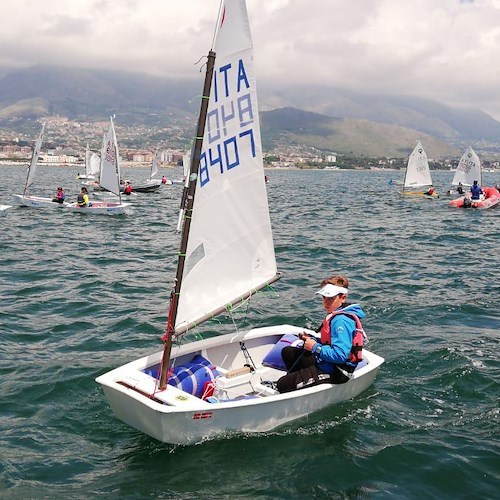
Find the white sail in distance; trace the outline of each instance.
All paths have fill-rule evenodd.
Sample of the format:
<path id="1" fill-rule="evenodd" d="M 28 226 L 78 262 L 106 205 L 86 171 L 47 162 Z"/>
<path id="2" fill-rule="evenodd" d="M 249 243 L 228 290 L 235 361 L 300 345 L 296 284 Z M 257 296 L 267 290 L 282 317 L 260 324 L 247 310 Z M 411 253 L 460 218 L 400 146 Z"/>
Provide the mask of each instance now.
<path id="1" fill-rule="evenodd" d="M 404 188 L 415 188 L 419 187 L 430 186 L 432 182 L 427 156 L 423 147 L 420 141 L 418 141 L 416 146 L 410 155 L 408 161 L 404 184 Z"/>
<path id="2" fill-rule="evenodd" d="M 119 155 L 116 137 L 112 118 L 110 118 L 110 124 L 107 133 L 104 138 L 103 145 L 103 149 L 101 159 L 100 186 L 117 195 L 120 195 L 119 184 L 120 174 Z"/>
<path id="3" fill-rule="evenodd" d="M 481 164 L 480 159 L 470 145 L 462 156 L 457 167 L 452 183 L 452 185 L 457 185 L 461 182 L 465 186 L 472 186 L 474 180 L 478 181 L 479 185 L 482 185 Z"/>
<path id="4" fill-rule="evenodd" d="M 25 187 L 24 192 L 33 184 L 36 174 L 37 166 L 38 159 L 43 141 L 44 134 L 45 128 L 45 121 L 42 125 L 42 128 L 36 140 L 30 164 L 26 183 Z"/>
<path id="5" fill-rule="evenodd" d="M 276 278 L 277 272 L 265 182 L 253 58 L 253 48 L 245 0 L 231 0 L 223 3 L 213 49 L 216 56 L 196 189 L 175 327 L 177 332 L 183 331 L 190 326 L 210 317 L 214 313 L 252 291 L 258 290 Z"/>

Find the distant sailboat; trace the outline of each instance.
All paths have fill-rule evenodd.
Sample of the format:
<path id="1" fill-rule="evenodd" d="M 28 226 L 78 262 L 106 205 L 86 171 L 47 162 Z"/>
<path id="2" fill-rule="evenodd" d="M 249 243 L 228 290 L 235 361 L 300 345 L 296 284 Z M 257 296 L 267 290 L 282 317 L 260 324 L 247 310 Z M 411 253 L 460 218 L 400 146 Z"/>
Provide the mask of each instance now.
<path id="1" fill-rule="evenodd" d="M 464 186 L 472 186 L 475 179 L 479 183 L 477 184 L 482 185 L 482 172 L 480 159 L 470 145 L 461 157 L 452 181 L 452 186 L 458 186 L 460 182 Z"/>
<path id="2" fill-rule="evenodd" d="M 151 169 L 149 179 L 142 183 L 133 183 L 133 191 L 138 192 L 154 192 L 160 189 L 162 184 L 161 179 L 157 178 L 159 171 L 158 167 L 159 159 L 159 152 L 157 148 L 153 157 L 151 165 Z"/>
<path id="3" fill-rule="evenodd" d="M 105 134 L 103 142 L 103 149 L 101 153 L 101 165 L 99 185 L 104 189 L 118 196 L 118 201 L 91 201 L 88 206 L 79 206 L 77 202 L 65 206 L 68 211 L 92 214 L 101 214 L 116 215 L 125 213 L 126 209 L 130 204 L 126 203 L 122 203 L 120 192 L 120 164 L 118 148 L 113 120 L 111 117 L 107 134 Z"/>
<path id="4" fill-rule="evenodd" d="M 408 159 L 402 193 L 403 195 L 438 196 L 436 192 L 433 195 L 427 194 L 427 189 L 432 186 L 432 181 L 427 156 L 423 147 L 420 141 L 417 141 L 417 144 Z M 421 188 L 428 188 L 423 192 Z"/>
<path id="5" fill-rule="evenodd" d="M 86 146 L 85 157 L 85 174 L 78 174 L 76 179 L 88 180 L 92 180 L 97 178 L 99 174 L 100 166 L 100 159 L 98 155 L 89 149 L 89 145 L 88 142 Z"/>
<path id="6" fill-rule="evenodd" d="M 38 159 L 43 141 L 45 130 L 45 123 L 43 123 L 42 128 L 38 136 L 34 147 L 30 164 L 28 170 L 27 177 L 22 195 L 14 194 L 13 196 L 13 200 L 17 205 L 31 207 L 31 208 L 50 207 L 56 208 L 64 206 L 67 202 L 59 203 L 53 201 L 53 197 L 50 198 L 46 197 L 34 196 L 29 194 L 29 188 L 34 184 L 38 165 Z"/>

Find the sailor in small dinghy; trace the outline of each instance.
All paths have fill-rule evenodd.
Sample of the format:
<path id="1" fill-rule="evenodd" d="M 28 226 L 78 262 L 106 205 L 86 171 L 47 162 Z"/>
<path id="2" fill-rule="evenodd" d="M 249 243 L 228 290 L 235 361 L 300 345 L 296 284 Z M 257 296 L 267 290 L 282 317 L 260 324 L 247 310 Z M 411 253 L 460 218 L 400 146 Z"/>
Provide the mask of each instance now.
<path id="1" fill-rule="evenodd" d="M 303 336 L 304 344 L 301 348 L 288 346 L 283 349 L 281 354 L 288 373 L 276 381 L 279 392 L 283 393 L 322 383 L 330 383 L 339 384 L 347 382 L 358 363 L 362 358 L 362 348 L 365 336 L 360 320 L 366 315 L 358 304 L 345 305 L 348 292 L 348 279 L 342 276 L 333 276 L 321 282 L 321 289 L 317 292 L 322 298 L 324 308 L 327 313 L 320 329 L 320 339 L 309 336 Z"/>
<path id="2" fill-rule="evenodd" d="M 85 207 L 89 206 L 89 200 L 88 191 L 86 187 L 81 187 L 81 191 L 78 195 L 76 203 L 78 207 Z"/>

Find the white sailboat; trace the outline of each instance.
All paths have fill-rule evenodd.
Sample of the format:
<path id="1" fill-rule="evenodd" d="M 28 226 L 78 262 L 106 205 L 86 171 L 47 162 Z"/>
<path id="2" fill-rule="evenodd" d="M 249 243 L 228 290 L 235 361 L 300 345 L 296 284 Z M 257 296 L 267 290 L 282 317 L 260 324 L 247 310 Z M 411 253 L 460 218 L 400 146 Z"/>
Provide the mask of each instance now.
<path id="1" fill-rule="evenodd" d="M 162 184 L 161 179 L 157 178 L 159 171 L 158 167 L 159 159 L 159 152 L 160 151 L 156 150 L 152 160 L 150 174 L 149 179 L 142 183 L 133 184 L 133 191 L 138 192 L 154 192 L 160 189 Z"/>
<path id="2" fill-rule="evenodd" d="M 100 159 L 98 155 L 94 152 L 90 151 L 88 142 L 86 146 L 85 157 L 85 174 L 78 174 L 76 179 L 87 180 L 95 180 L 99 176 L 100 164 Z"/>
<path id="3" fill-rule="evenodd" d="M 417 144 L 409 157 L 406 170 L 402 194 L 407 195 L 427 195 L 426 190 L 432 186 L 432 180 L 427 156 L 423 147 L 420 141 L 417 141 Z M 437 197 L 437 193 L 431 195 Z M 424 192 L 421 188 L 425 188 Z"/>
<path id="4" fill-rule="evenodd" d="M 94 160 L 93 168 L 95 168 L 95 178 L 91 179 L 83 180 L 82 184 L 90 191 L 98 192 L 105 191 L 100 185 L 99 180 L 95 180 L 100 177 L 100 173 L 102 166 L 103 154 L 106 150 L 107 138 L 107 133 L 104 133 L 103 135 L 101 147 L 101 152 L 100 156 L 95 154 Z"/>
<path id="5" fill-rule="evenodd" d="M 99 183 L 100 187 L 118 196 L 118 201 L 91 201 L 88 206 L 79 206 L 77 202 L 69 204 L 65 207 L 68 211 L 94 214 L 100 214 L 117 215 L 125 213 L 126 209 L 131 204 L 127 203 L 122 203 L 120 192 L 120 165 L 118 148 L 114 126 L 112 116 L 109 127 L 103 141 L 103 148 L 101 152 L 101 161 L 100 178 Z"/>
<path id="6" fill-rule="evenodd" d="M 245 0 L 224 0 L 221 10 L 213 49 L 208 56 L 206 77 L 202 101 L 194 151 L 191 163 L 189 189 L 176 277 L 172 294 L 163 350 L 137 360 L 99 376 L 96 380 L 101 385 L 115 415 L 131 426 L 163 442 L 189 444 L 228 433 L 269 431 L 284 423 L 301 418 L 326 406 L 353 398 L 370 386 L 384 359 L 363 349 L 364 362 L 360 363 L 349 381 L 342 385 L 323 384 L 284 394 L 278 393 L 271 384 L 286 372 L 263 361 L 284 334 L 298 334 L 305 329 L 288 325 L 257 328 L 179 345 L 182 334 L 243 300 L 278 279 L 264 176 L 263 162 L 252 52 L 252 44 Z M 222 113 L 230 109 L 235 111 L 232 119 L 221 122 Z M 207 394 L 210 384 L 214 393 L 207 399 Z"/>
<path id="7" fill-rule="evenodd" d="M 31 161 L 29 166 L 24 189 L 22 195 L 16 194 L 12 195 L 14 203 L 19 206 L 25 206 L 33 208 L 47 207 L 56 208 L 61 207 L 66 205 L 66 202 L 60 203 L 53 201 L 53 197 L 45 197 L 30 195 L 29 193 L 29 189 L 34 183 L 38 166 L 38 159 L 43 141 L 45 129 L 45 122 L 44 122 L 35 144 L 32 155 Z"/>
<path id="8" fill-rule="evenodd" d="M 462 156 L 459 162 L 452 181 L 452 186 L 458 186 L 459 182 L 464 186 L 471 187 L 475 179 L 481 187 L 482 183 L 482 172 L 480 159 L 470 145 Z"/>

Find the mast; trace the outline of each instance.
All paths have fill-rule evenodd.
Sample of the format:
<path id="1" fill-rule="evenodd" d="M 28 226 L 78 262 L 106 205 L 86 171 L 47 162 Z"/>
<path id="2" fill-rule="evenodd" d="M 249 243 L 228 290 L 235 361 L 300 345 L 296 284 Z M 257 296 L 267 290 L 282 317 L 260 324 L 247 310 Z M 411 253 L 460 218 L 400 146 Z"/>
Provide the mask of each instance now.
<path id="1" fill-rule="evenodd" d="M 198 177 L 199 165 L 207 114 L 216 55 L 214 51 L 210 50 L 207 59 L 207 66 L 196 134 L 193 154 L 191 160 L 191 165 L 189 175 L 189 184 L 185 201 L 185 216 L 181 239 L 174 289 L 170 298 L 170 306 L 165 334 L 163 338 L 164 342 L 164 349 L 161 366 L 161 371 L 159 389 L 164 390 L 167 384 L 168 374 L 173 338 L 175 331 L 175 324 L 185 262 L 189 231 L 191 222 L 191 216 Z"/>
<path id="2" fill-rule="evenodd" d="M 121 198 L 120 181 L 121 174 L 120 169 L 120 160 L 118 148 L 116 135 L 113 120 L 111 116 L 111 121 L 113 133 L 113 138 L 116 157 L 116 165 L 115 169 L 118 182 L 118 188 L 119 204 L 123 203 L 122 202 Z"/>
<path id="3" fill-rule="evenodd" d="M 33 183 L 34 174 L 36 170 L 38 158 L 43 140 L 45 126 L 45 122 L 43 122 L 41 130 L 36 140 L 30 164 L 28 168 L 27 176 L 23 192 L 23 196 L 25 196 L 28 189 Z"/>

